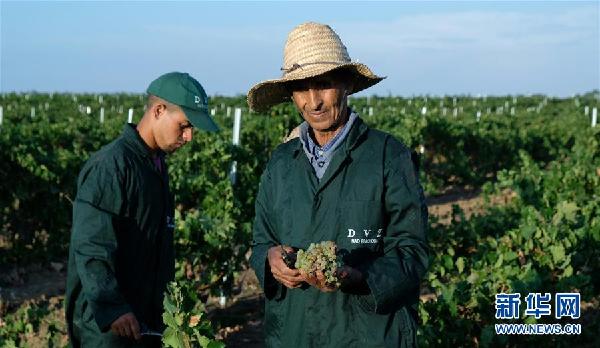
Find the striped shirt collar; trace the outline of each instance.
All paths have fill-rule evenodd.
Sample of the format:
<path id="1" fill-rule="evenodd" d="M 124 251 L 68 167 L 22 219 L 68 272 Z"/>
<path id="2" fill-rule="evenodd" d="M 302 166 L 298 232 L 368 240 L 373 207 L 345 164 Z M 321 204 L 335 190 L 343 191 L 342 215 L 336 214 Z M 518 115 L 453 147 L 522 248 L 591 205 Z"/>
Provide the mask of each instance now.
<path id="1" fill-rule="evenodd" d="M 348 120 L 339 133 L 334 136 L 328 143 L 321 147 L 315 142 L 309 134 L 309 129 L 310 127 L 305 120 L 300 126 L 300 140 L 303 146 L 304 151 L 315 171 L 315 173 L 319 179 L 323 176 L 336 149 L 342 144 L 358 115 L 353 110 L 349 108 L 347 109 L 350 113 Z"/>

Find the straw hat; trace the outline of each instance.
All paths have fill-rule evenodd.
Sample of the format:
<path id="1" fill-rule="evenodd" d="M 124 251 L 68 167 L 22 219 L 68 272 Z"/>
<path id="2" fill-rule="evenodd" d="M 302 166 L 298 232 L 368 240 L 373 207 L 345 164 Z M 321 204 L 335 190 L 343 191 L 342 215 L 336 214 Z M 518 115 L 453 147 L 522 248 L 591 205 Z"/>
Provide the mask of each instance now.
<path id="1" fill-rule="evenodd" d="M 264 111 L 275 105 L 290 100 L 291 92 L 286 87 L 285 82 L 305 79 L 321 75 L 334 70 L 341 69 L 347 70 L 349 74 L 353 74 L 353 85 L 348 94 L 352 94 L 373 86 L 385 78 L 375 75 L 366 65 L 356 62 L 352 62 L 346 48 L 335 31 L 327 25 L 310 22 L 299 25 L 289 33 L 284 49 L 283 76 L 279 79 L 268 80 L 259 83 L 252 87 L 248 93 L 247 98 L 250 108 L 257 111 Z"/>

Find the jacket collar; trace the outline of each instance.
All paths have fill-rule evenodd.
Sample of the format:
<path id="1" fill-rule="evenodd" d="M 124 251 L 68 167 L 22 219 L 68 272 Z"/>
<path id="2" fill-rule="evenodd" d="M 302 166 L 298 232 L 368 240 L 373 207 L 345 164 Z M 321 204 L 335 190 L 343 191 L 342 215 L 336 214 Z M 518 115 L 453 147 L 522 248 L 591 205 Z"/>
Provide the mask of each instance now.
<path id="1" fill-rule="evenodd" d="M 356 147 L 357 147 L 364 138 L 368 131 L 369 127 L 364 123 L 360 117 L 357 117 L 347 135 L 347 137 L 338 149 L 334 155 L 328 167 L 323 176 L 316 186 L 316 194 L 324 190 L 337 175 L 344 163 L 350 160 L 350 152 Z M 293 157 L 297 160 L 298 155 L 303 152 L 302 143 L 298 138 L 297 145 L 294 150 Z M 304 158 L 304 163 L 307 169 L 310 165 L 307 158 L 302 154 Z"/>
<path id="2" fill-rule="evenodd" d="M 145 157 L 152 158 L 156 155 L 163 156 L 164 154 L 161 150 L 153 151 L 150 149 L 141 137 L 136 128 L 136 124 L 126 124 L 123 129 L 122 136 L 126 144 L 135 151 L 138 155 Z"/>
<path id="3" fill-rule="evenodd" d="M 358 145 L 369 128 L 362 120 L 359 115 L 354 122 L 345 140 L 341 145 L 338 151 L 342 150 L 346 154 L 347 154 Z M 298 138 L 297 144 L 293 150 L 293 157 L 295 157 L 303 150 L 302 146 L 302 142 Z"/>
<path id="4" fill-rule="evenodd" d="M 369 128 L 362 120 L 359 116 L 358 116 L 348 134 L 346 141 L 342 144 L 342 148 L 347 154 L 353 150 L 362 140 L 364 136 L 367 132 Z"/>

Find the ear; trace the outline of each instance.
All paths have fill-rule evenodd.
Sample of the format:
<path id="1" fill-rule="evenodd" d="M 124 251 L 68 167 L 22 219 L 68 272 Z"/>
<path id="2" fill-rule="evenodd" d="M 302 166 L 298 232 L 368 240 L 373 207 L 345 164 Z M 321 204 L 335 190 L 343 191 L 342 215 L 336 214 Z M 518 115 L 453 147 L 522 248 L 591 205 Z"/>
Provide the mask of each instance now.
<path id="1" fill-rule="evenodd" d="M 293 91 L 290 96 L 290 99 L 297 111 L 301 114 L 302 110 L 302 108 L 297 104 L 295 99 L 294 96 Z"/>
<path id="2" fill-rule="evenodd" d="M 160 117 L 166 113 L 166 105 L 163 103 L 157 103 L 153 105 L 152 110 L 152 115 L 155 119 L 159 119 Z"/>

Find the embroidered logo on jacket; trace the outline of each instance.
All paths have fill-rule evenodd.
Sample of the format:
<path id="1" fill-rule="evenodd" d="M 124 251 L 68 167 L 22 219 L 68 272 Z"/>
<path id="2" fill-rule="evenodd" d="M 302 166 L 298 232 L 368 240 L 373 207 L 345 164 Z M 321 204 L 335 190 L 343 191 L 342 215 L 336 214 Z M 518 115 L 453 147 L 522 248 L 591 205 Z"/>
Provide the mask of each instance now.
<path id="1" fill-rule="evenodd" d="M 352 244 L 374 244 L 378 243 L 380 238 L 382 238 L 383 230 L 382 228 L 376 230 L 370 229 L 362 229 L 362 235 L 357 236 L 356 230 L 349 228 L 347 238 L 350 238 Z"/>

